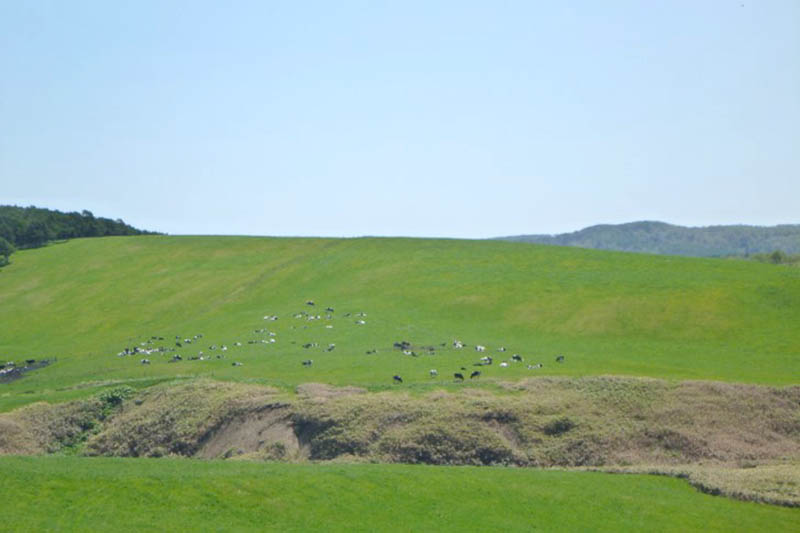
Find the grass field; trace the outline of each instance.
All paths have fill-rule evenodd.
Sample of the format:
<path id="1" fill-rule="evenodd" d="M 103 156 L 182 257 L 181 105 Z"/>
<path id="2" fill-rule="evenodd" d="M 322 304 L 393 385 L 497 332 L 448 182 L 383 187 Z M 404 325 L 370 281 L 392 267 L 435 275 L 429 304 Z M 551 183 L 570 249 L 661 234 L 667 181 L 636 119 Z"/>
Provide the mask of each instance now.
<path id="1" fill-rule="evenodd" d="M 485 345 L 496 364 L 482 369 L 485 382 L 543 375 L 589 375 L 612 374 L 733 381 L 780 385 L 796 383 L 800 367 L 800 270 L 756 263 L 618 253 L 502 242 L 380 238 L 346 239 L 150 236 L 75 240 L 15 254 L 13 264 L 0 270 L 0 359 L 57 358 L 56 363 L 0 388 L 0 411 L 41 399 L 60 401 L 89 394 L 96 385 L 122 381 L 144 386 L 176 376 L 206 376 L 226 380 L 251 381 L 291 389 L 303 381 L 361 385 L 375 391 L 392 386 L 392 375 L 402 375 L 405 387 L 424 390 L 452 382 L 452 373 L 471 366 L 479 357 L 472 346 Z M 185 360 L 170 365 L 171 353 L 150 355 L 151 366 L 139 365 L 139 357 L 116 357 L 120 350 L 158 335 L 166 339 L 146 347 L 174 346 L 175 336 L 190 337 L 200 332 L 204 338 L 178 350 Z M 394 341 L 436 346 L 436 355 L 407 356 L 391 348 Z M 496 363 L 520 353 L 526 361 L 502 368 Z M 229 346 L 224 359 L 216 359 L 211 344 Z M 292 317 L 303 311 L 322 315 L 321 321 Z M 187 361 L 201 350 L 212 360 Z M 460 351 L 451 347 L 454 338 L 469 345 Z M 334 307 L 333 319 L 325 320 L 326 306 Z M 545 363 L 542 369 L 528 370 L 527 363 Z M 567 357 L 562 365 L 553 361 L 560 353 Z M 431 368 L 439 370 L 439 379 L 428 376 Z M 278 321 L 264 321 L 264 315 L 278 315 Z M 314 359 L 312 367 L 302 367 L 303 359 Z"/>
<path id="2" fill-rule="evenodd" d="M 490 241 L 367 238 L 344 239 L 148 236 L 75 240 L 16 253 L 13 264 L 0 270 L 0 361 L 48 358 L 56 362 L 0 387 L 0 412 L 40 401 L 88 400 L 69 404 L 32 406 L 0 418 L 8 453 L 57 453 L 46 457 L 0 457 L 0 477 L 6 504 L 0 530 L 282 530 L 371 530 L 796 531 L 800 525 L 798 510 L 708 496 L 679 480 L 661 477 L 492 467 L 466 468 L 373 464 L 279 464 L 239 461 L 85 458 L 70 454 L 209 454 L 241 448 L 250 459 L 273 457 L 255 440 L 251 449 L 235 439 L 270 423 L 277 442 L 297 443 L 296 459 L 332 448 L 335 460 L 419 461 L 419 449 L 445 453 L 443 462 L 473 462 L 474 447 L 484 449 L 491 438 L 511 450 L 507 464 L 621 464 L 637 469 L 635 457 L 665 465 L 707 457 L 729 462 L 729 469 L 683 466 L 695 482 L 768 501 L 793 501 L 795 477 L 778 472 L 780 457 L 795 466 L 795 390 L 678 382 L 682 380 L 712 380 L 781 386 L 798 384 L 800 361 L 800 270 L 750 262 L 630 254 Z M 122 384 L 141 390 L 119 409 L 106 411 L 100 392 Z M 329 399 L 303 396 L 330 392 L 316 383 L 360 386 L 371 393 Z M 495 358 L 478 379 L 454 384 L 453 372 L 470 372 L 483 354 Z M 668 381 L 605 379 L 529 380 L 539 376 L 585 377 L 603 375 L 645 376 Z M 133 347 L 172 350 L 120 357 L 117 352 Z M 759 470 L 748 477 L 740 464 L 743 457 L 757 459 Z M 567 417 L 575 426 L 549 435 L 550 425 Z M 411 341 L 413 356 L 393 348 L 395 341 Z"/>
<path id="3" fill-rule="evenodd" d="M 495 468 L 409 466 L 405 465 L 299 465 L 171 460 L 0 457 L 0 476 L 3 480 L 4 508 L 1 531 L 510 531 L 796 531 L 800 526 L 800 510 L 735 501 L 701 494 L 681 480 L 649 476 Z"/>

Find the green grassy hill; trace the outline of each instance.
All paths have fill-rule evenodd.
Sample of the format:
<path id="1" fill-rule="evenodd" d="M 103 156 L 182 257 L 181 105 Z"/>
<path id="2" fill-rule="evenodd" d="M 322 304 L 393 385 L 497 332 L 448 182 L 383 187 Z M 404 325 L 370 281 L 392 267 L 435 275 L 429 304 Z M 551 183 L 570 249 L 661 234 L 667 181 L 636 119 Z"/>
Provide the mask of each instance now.
<path id="1" fill-rule="evenodd" d="M 796 383 L 800 370 L 800 279 L 799 270 L 745 262 L 656 256 L 490 241 L 367 238 L 347 239 L 140 236 L 82 239 L 17 253 L 14 263 L 0 271 L 0 360 L 58 358 L 54 363 L 0 389 L 0 410 L 39 399 L 60 400 L 82 395 L 93 385 L 118 381 L 147 384 L 175 376 L 205 376 L 262 383 L 285 388 L 312 381 L 365 386 L 371 390 L 393 387 L 392 375 L 402 375 L 405 387 L 426 388 L 452 382 L 452 374 L 477 362 L 476 344 L 485 345 L 495 364 L 481 368 L 484 382 L 553 374 L 574 376 L 616 374 L 777 384 Z M 174 347 L 175 337 L 190 338 L 197 334 L 204 336 L 177 350 L 185 360 L 169 364 L 173 352 L 120 358 L 116 353 L 154 337 L 164 337 L 143 348 Z M 416 358 L 391 347 L 395 340 L 413 342 Z M 320 321 L 293 317 L 302 311 L 322 315 Z M 224 360 L 209 346 L 227 344 Z M 463 350 L 451 347 L 454 338 L 468 344 Z M 187 360 L 201 351 L 212 360 Z M 524 363 L 510 362 L 512 352 L 522 355 Z M 336 308 L 330 320 L 325 319 L 327 305 Z M 543 368 L 530 371 L 525 365 L 542 362 Z M 305 358 L 315 361 L 310 368 L 300 365 Z M 435 356 L 419 347 L 435 346 Z M 150 358 L 152 365 L 140 365 L 141 357 Z M 266 315 L 278 315 L 278 321 L 263 320 Z M 554 362 L 563 353 L 565 363 Z"/>

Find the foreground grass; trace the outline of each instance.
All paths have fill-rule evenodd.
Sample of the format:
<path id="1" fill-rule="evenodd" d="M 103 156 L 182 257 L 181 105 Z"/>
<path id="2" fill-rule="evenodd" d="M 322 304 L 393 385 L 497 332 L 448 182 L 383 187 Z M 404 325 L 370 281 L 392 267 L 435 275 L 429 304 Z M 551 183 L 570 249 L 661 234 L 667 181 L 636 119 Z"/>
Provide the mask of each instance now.
<path id="1" fill-rule="evenodd" d="M 653 476 L 531 470 L 526 469 L 384 465 L 298 465 L 170 460 L 0 457 L 0 473 L 5 503 L 1 530 L 8 531 L 244 531 L 468 531 L 796 531 L 800 525 L 800 510 L 729 500 L 700 493 L 681 480 Z"/>
<path id="2" fill-rule="evenodd" d="M 80 239 L 14 254 L 14 263 L 0 270 L 0 361 L 56 357 L 57 362 L 16 382 L 0 385 L 0 411 L 37 400 L 62 401 L 94 393 L 93 386 L 123 381 L 137 386 L 176 376 L 206 376 L 226 380 L 251 381 L 291 390 L 296 384 L 313 381 L 378 389 L 392 387 L 392 375 L 401 374 L 407 386 L 426 388 L 451 384 L 453 373 L 477 361 L 473 345 L 484 344 L 497 361 L 521 353 L 526 363 L 483 368 L 483 380 L 511 380 L 538 375 L 634 375 L 679 379 L 703 379 L 780 385 L 796 383 L 800 368 L 800 271 L 747 262 L 645 255 L 500 242 L 415 239 L 304 239 L 148 236 Z M 187 337 L 202 332 L 202 342 L 182 347 L 183 363 L 167 364 L 170 354 L 153 354 L 151 366 L 139 365 L 139 357 L 118 358 L 116 352 L 157 335 L 166 339 L 157 343 L 174 347 L 175 336 Z M 391 346 L 397 340 L 438 347 L 436 355 L 405 356 Z M 231 346 L 224 360 L 187 361 L 213 344 Z M 300 310 L 321 313 L 329 305 L 337 309 L 331 320 L 308 321 L 291 317 Z M 273 344 L 247 344 L 247 340 L 267 340 L 260 327 L 277 333 Z M 457 351 L 449 346 L 456 337 L 471 346 Z M 365 325 L 357 325 L 352 314 L 366 312 Z M 545 367 L 531 372 L 525 364 L 543 362 Z M 268 313 L 281 317 L 274 323 L 262 319 Z M 312 368 L 299 365 L 306 358 L 315 359 Z M 440 378 L 430 379 L 429 369 L 438 368 Z M 567 356 L 564 364 L 553 363 L 559 353 Z M 304 305 L 309 298 L 318 302 L 314 308 Z M 319 345 L 307 350 L 301 345 L 313 342 Z M 333 342 L 335 351 L 324 351 Z"/>

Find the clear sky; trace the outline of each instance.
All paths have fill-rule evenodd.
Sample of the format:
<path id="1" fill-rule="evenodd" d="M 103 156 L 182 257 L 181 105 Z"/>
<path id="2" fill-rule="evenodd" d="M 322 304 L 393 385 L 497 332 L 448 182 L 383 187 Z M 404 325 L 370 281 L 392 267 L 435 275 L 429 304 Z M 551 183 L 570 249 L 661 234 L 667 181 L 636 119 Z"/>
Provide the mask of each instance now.
<path id="1" fill-rule="evenodd" d="M 380 235 L 475 237 L 571 231 L 588 225 L 648 219 L 689 225 L 800 223 L 800 0 L 471 1 L 324 2 L 82 1 L 0 0 L 0 203 L 90 211 L 144 228 L 176 234 L 322 235 L 331 236 Z"/>

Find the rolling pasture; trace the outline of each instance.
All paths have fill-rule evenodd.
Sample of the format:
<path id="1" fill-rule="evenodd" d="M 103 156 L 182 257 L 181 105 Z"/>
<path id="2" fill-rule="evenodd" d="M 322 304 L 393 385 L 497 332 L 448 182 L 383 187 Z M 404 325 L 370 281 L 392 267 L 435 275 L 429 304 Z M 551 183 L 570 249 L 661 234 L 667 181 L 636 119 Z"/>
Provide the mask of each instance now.
<path id="1" fill-rule="evenodd" d="M 0 458 L 0 470 L 5 494 L 14 494 L 7 502 L 2 529 L 10 526 L 12 530 L 105 531 L 122 528 L 126 531 L 605 531 L 796 531 L 800 524 L 798 510 L 737 501 L 698 493 L 682 480 L 664 477 L 481 467 L 440 467 L 401 465 L 295 465 L 237 462 L 53 457 L 49 458 Z"/>
<path id="2" fill-rule="evenodd" d="M 797 385 L 800 372 L 800 270 L 752 262 L 645 255 L 489 241 L 376 238 L 349 239 L 139 236 L 73 240 L 15 254 L 13 264 L 0 270 L 0 361 L 49 360 L 53 363 L 0 384 L 0 413 L 43 400 L 57 405 L 38 404 L 3 416 L 6 441 L 31 437 L 16 449 L 55 453 L 44 457 L 0 457 L 3 493 L 12 495 L 1 526 L 17 530 L 374 530 L 797 531 L 799 510 L 709 496 L 674 478 L 521 468 L 418 466 L 395 464 L 336 464 L 387 457 L 394 439 L 411 450 L 470 450 L 478 426 L 503 445 L 507 430 L 516 428 L 512 458 L 523 464 L 584 465 L 586 451 L 600 466 L 635 457 L 618 440 L 644 446 L 642 457 L 667 461 L 754 455 L 736 443 L 753 445 L 780 433 L 784 447 L 764 455 L 767 473 L 779 468 L 778 456 L 794 469 L 793 390 L 678 381 L 703 380 L 779 386 Z M 257 462 L 273 457 L 257 446 L 237 460 L 88 458 L 69 455 L 113 453 L 131 443 L 144 455 L 148 437 L 157 451 L 188 443 L 199 449 L 212 433 L 229 452 L 244 444 L 224 440 L 246 426 L 272 424 L 274 431 L 298 441 L 297 464 Z M 355 443 L 384 455 L 333 455 L 335 462 L 309 464 L 324 444 L 338 448 Z M 753 495 L 781 495 L 788 488 L 766 474 Z M 111 409 L 98 399 L 122 389 L 136 395 Z M 735 495 L 740 465 L 734 463 L 720 486 Z M 308 396 L 348 390 L 353 394 L 326 400 Z M 583 380 L 528 380 L 536 376 L 587 377 Z M 606 375 L 661 378 L 667 381 L 639 382 Z M 481 357 L 492 357 L 492 365 L 476 366 Z M 394 424 L 399 413 L 408 427 Z"/>
<path id="3" fill-rule="evenodd" d="M 452 373 L 473 367 L 481 355 L 490 355 L 495 363 L 481 368 L 483 384 L 543 375 L 587 376 L 608 374 L 729 381 L 779 385 L 796 383 L 800 370 L 800 270 L 748 262 L 644 255 L 488 241 L 376 238 L 348 239 L 142 236 L 74 240 L 14 254 L 14 263 L 0 271 L 0 360 L 54 359 L 58 361 L 0 389 L 0 411 L 38 400 L 59 401 L 84 396 L 111 382 L 142 386 L 177 377 L 201 376 L 266 384 L 289 390 L 306 381 L 363 386 L 372 391 L 402 386 L 412 391 L 455 386 Z M 164 347 L 175 351 L 121 357 L 116 354 L 133 345 L 145 349 Z M 405 355 L 392 344 L 401 340 L 412 342 L 414 355 Z M 403 385 L 392 384 L 392 375 L 402 376 Z M 455 339 L 465 342 L 463 350 L 452 347 Z M 521 354 L 522 362 L 510 361 L 513 353 Z M 486 346 L 485 354 L 474 351 L 478 344 Z M 169 363 L 177 352 L 183 361 Z"/>

